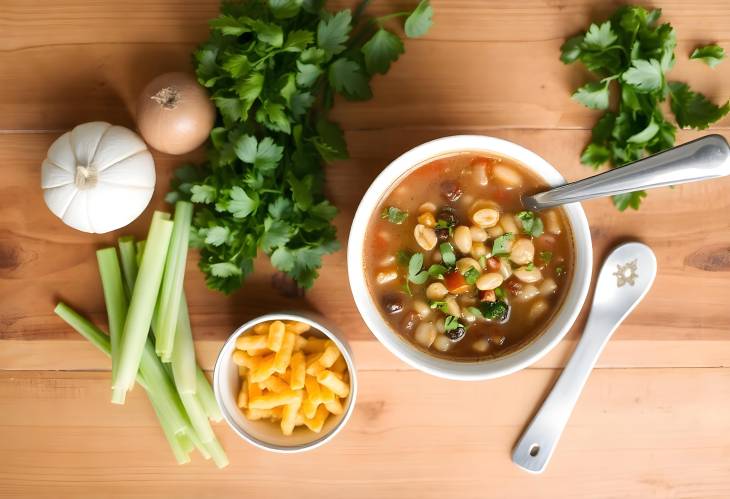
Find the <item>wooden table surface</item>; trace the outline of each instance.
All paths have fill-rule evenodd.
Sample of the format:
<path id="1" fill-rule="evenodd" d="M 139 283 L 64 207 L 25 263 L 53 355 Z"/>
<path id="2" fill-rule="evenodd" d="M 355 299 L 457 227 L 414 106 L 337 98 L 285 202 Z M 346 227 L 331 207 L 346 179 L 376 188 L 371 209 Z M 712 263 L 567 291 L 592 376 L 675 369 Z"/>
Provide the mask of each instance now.
<path id="1" fill-rule="evenodd" d="M 531 368 L 499 380 L 462 384 L 430 377 L 404 365 L 377 343 L 360 319 L 348 290 L 344 250 L 326 259 L 321 278 L 302 301 L 281 298 L 269 287 L 271 268 L 262 260 L 244 290 L 228 298 L 206 289 L 191 253 L 186 285 L 199 356 L 208 370 L 222 342 L 238 324 L 263 312 L 299 307 L 322 311 L 346 331 L 356 356 L 362 388 L 353 418 L 341 434 L 325 447 L 304 455 L 276 456 L 244 444 L 222 423 L 215 428 L 232 461 L 223 471 L 196 456 L 190 465 L 176 466 L 146 398 L 136 389 L 122 408 L 109 404 L 109 362 L 51 313 L 60 297 L 104 324 L 104 310 L 94 251 L 124 234 L 143 236 L 153 207 L 160 207 L 170 173 L 184 158 L 155 154 L 159 179 L 154 203 L 137 222 L 117 233 L 91 236 L 66 227 L 46 210 L 39 187 L 40 164 L 50 143 L 62 132 L 84 121 L 101 120 L 133 127 L 133 99 L 149 79 L 166 70 L 190 70 L 190 52 L 207 36 L 207 20 L 217 15 L 217 0 L 0 0 L 0 311 L 0 494 L 9 497 L 336 497 L 461 498 L 730 497 L 730 179 L 652 191 L 639 212 L 617 213 L 606 199 L 585 203 L 598 262 L 615 243 L 633 238 L 646 242 L 658 253 L 659 274 L 652 291 L 611 340 L 590 379 L 546 473 L 533 477 L 511 464 L 510 449 L 572 350 L 584 319 L 558 348 Z M 434 0 L 435 26 L 426 38 L 406 41 L 406 53 L 387 76 L 374 78 L 374 99 L 366 103 L 337 103 L 336 116 L 344 126 L 352 158 L 328 168 L 329 193 L 341 212 L 337 220 L 340 240 L 345 243 L 357 201 L 377 173 L 398 154 L 426 140 L 456 133 L 487 134 L 515 141 L 542 155 L 572 181 L 592 173 L 577 161 L 597 114 L 570 100 L 570 92 L 586 79 L 586 71 L 557 60 L 562 40 L 613 11 L 618 2 L 579 0 L 524 0 L 518 1 Z M 686 80 L 717 102 L 730 98 L 730 61 L 714 69 L 686 58 L 694 46 L 714 41 L 730 49 L 730 3 L 726 0 L 662 0 L 656 3 L 678 32 L 678 62 L 671 79 Z M 410 0 L 379 0 L 370 8 L 384 14 L 412 4 Z M 724 118 L 713 130 L 730 138 L 730 119 Z M 679 143 L 700 135 L 694 132 L 679 132 Z"/>

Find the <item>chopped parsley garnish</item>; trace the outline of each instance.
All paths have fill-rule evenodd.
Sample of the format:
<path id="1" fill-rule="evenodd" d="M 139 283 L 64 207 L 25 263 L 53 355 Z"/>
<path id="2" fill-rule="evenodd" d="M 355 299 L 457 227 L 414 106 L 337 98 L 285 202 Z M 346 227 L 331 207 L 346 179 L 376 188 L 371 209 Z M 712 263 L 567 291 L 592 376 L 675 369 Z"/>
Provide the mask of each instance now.
<path id="1" fill-rule="evenodd" d="M 549 264 L 554 254 L 550 251 L 540 251 L 539 255 L 541 260 L 542 260 L 546 265 Z"/>
<path id="2" fill-rule="evenodd" d="M 529 271 L 531 271 L 535 269 L 535 267 L 534 262 L 529 262 L 526 266 L 526 270 Z"/>
<path id="3" fill-rule="evenodd" d="M 561 276 L 565 274 L 565 271 L 563 267 L 561 266 L 559 266 L 555 268 L 555 272 L 556 276 Z"/>
<path id="4" fill-rule="evenodd" d="M 445 318 L 444 327 L 445 331 L 447 332 L 455 330 L 460 327 L 465 328 L 465 326 L 459 322 L 459 319 L 455 316 L 450 315 Z"/>
<path id="5" fill-rule="evenodd" d="M 431 309 L 437 309 L 445 313 L 448 313 L 448 310 L 447 305 L 445 301 L 431 301 L 429 305 Z"/>
<path id="6" fill-rule="evenodd" d="M 391 206 L 385 208 L 381 214 L 381 218 L 395 224 L 402 224 L 408 217 L 408 211 L 401 210 L 396 207 Z"/>
<path id="7" fill-rule="evenodd" d="M 503 288 L 501 287 L 499 287 L 494 290 L 495 294 L 495 296 L 500 299 L 504 299 L 506 295 L 506 294 Z"/>
<path id="8" fill-rule="evenodd" d="M 514 240 L 514 234 L 509 232 L 497 237 L 494 241 L 492 251 L 493 256 L 501 255 L 505 255 L 509 254 L 509 243 Z"/>
<path id="9" fill-rule="evenodd" d="M 422 253 L 416 253 L 409 259 L 408 270 L 408 281 L 419 285 L 425 283 L 429 276 L 429 272 L 422 270 L 424 258 Z"/>
<path id="10" fill-rule="evenodd" d="M 428 272 L 431 277 L 439 279 L 443 279 L 445 274 L 448 272 L 448 268 L 442 265 L 434 264 L 429 267 Z"/>
<path id="11" fill-rule="evenodd" d="M 396 261 L 398 265 L 404 267 L 408 266 L 410 260 L 413 254 L 413 252 L 409 250 L 405 249 L 400 249 L 396 254 Z"/>
<path id="12" fill-rule="evenodd" d="M 543 223 L 539 216 L 535 213 L 531 211 L 521 211 L 516 216 L 520 221 L 522 225 L 522 229 L 524 233 L 533 237 L 538 237 L 542 235 L 544 230 Z"/>
<path id="13" fill-rule="evenodd" d="M 466 282 L 470 285 L 474 285 L 479 277 L 480 276 L 480 272 L 473 267 L 469 267 L 463 275 L 464 275 Z"/>
<path id="14" fill-rule="evenodd" d="M 711 67 L 715 67 L 724 59 L 725 55 L 724 49 L 716 44 L 712 44 L 705 46 L 695 48 L 691 54 L 689 59 L 699 59 Z"/>
<path id="15" fill-rule="evenodd" d="M 446 242 L 440 245 L 439 248 L 441 255 L 443 263 L 450 267 L 455 265 L 456 260 L 456 256 L 453 247 L 450 243 Z"/>

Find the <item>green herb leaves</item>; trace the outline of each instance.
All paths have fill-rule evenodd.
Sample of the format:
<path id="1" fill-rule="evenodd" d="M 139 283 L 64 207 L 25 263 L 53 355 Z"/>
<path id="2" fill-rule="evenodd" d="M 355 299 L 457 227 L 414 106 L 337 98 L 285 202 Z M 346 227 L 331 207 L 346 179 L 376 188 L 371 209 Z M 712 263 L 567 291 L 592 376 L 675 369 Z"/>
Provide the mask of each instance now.
<path id="1" fill-rule="evenodd" d="M 425 283 L 429 276 L 429 272 L 422 270 L 424 258 L 422 253 L 416 253 L 409 259 L 408 270 L 408 281 L 419 285 Z"/>
<path id="2" fill-rule="evenodd" d="M 402 224 L 406 220 L 408 216 L 408 212 L 401 210 L 394 206 L 390 206 L 385 208 L 381 214 L 381 218 L 395 224 Z"/>
<path id="3" fill-rule="evenodd" d="M 400 39 L 381 25 L 381 18 L 363 16 L 364 3 L 354 16 L 348 9 L 333 13 L 322 10 L 322 2 L 314 0 L 257 0 L 246 2 L 223 2 L 220 16 L 210 22 L 210 38 L 193 53 L 197 80 L 208 89 L 220 115 L 211 134 L 206 163 L 199 168 L 182 166 L 173 178 L 169 202 L 188 199 L 196 204 L 190 243 L 200 249 L 200 264 L 209 287 L 226 292 L 234 292 L 253 269 L 253 262 L 260 250 L 270 256 L 272 266 L 294 278 L 301 287 L 311 287 L 324 256 L 339 249 L 332 220 L 338 211 L 325 199 L 323 163 L 348 158 L 343 130 L 327 117 L 337 91 L 347 99 L 364 100 L 371 96 L 369 80 L 374 73 L 384 74 L 404 50 Z M 413 11 L 395 14 L 406 19 L 408 36 L 422 36 L 429 27 L 432 11 L 426 0 Z M 388 218 L 396 224 L 403 214 L 396 211 Z"/>
<path id="4" fill-rule="evenodd" d="M 544 226 L 542 221 L 538 215 L 531 211 L 521 211 L 516 216 L 520 222 L 524 233 L 533 237 L 538 237 L 542 235 L 544 231 Z"/>
<path id="5" fill-rule="evenodd" d="M 714 44 L 694 49 L 690 56 L 690 59 L 699 59 L 709 66 L 713 68 L 719 64 L 725 58 L 725 52 L 723 48 L 715 44 Z"/>
<path id="6" fill-rule="evenodd" d="M 624 6 L 617 9 L 610 19 L 600 24 L 591 24 L 586 32 L 568 39 L 561 48 L 561 61 L 567 64 L 579 61 L 600 79 L 581 86 L 573 95 L 573 99 L 589 108 L 606 111 L 594 126 L 591 143 L 587 145 L 580 157 L 582 163 L 596 168 L 607 162 L 613 167 L 618 167 L 674 146 L 676 126 L 663 117 L 661 104 L 669 95 L 671 107 L 679 126 L 703 129 L 724 116 L 730 109 L 730 102 L 720 106 L 714 104 L 701 94 L 691 91 L 685 83 L 667 82 L 666 73 L 674 66 L 676 36 L 671 24 L 658 24 L 660 10 L 647 10 L 642 7 Z M 690 57 L 700 59 L 712 66 L 724 57 L 724 51 L 716 45 L 697 48 Z M 613 197 L 614 204 L 620 211 L 629 208 L 638 209 L 646 193 L 641 191 Z M 612 92 L 616 92 L 617 109 L 609 110 Z"/>
<path id="7" fill-rule="evenodd" d="M 509 254 L 511 246 L 511 242 L 514 241 L 514 234 L 508 232 L 496 238 L 493 243 L 492 254 L 494 256 L 505 255 Z"/>

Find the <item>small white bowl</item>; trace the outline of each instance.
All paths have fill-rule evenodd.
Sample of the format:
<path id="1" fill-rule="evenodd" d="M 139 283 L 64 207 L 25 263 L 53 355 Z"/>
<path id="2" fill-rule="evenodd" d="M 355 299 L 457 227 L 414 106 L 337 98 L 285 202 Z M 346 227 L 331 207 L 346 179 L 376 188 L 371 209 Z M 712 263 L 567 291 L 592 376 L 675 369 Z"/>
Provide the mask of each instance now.
<path id="1" fill-rule="evenodd" d="M 322 445 L 330 440 L 339 432 L 349 419 L 354 408 L 357 392 L 357 375 L 351 351 L 347 345 L 341 332 L 329 325 L 325 319 L 314 314 L 299 312 L 283 312 L 263 315 L 240 326 L 226 341 L 219 354 L 215 365 L 213 383 L 216 400 L 227 423 L 240 437 L 257 447 L 265 450 L 282 453 L 295 453 L 313 449 Z M 335 343 L 346 362 L 350 378 L 350 393 L 344 404 L 344 413 L 338 416 L 330 415 L 324 425 L 320 433 L 315 433 L 304 427 L 297 427 L 293 434 L 288 436 L 282 434 L 279 425 L 266 420 L 248 421 L 236 404 L 241 382 L 238 372 L 238 367 L 232 360 L 236 339 L 251 329 L 257 324 L 275 320 L 303 322 L 310 325 L 314 331 L 306 334 L 318 332 Z"/>
<path id="2" fill-rule="evenodd" d="M 492 153 L 516 160 L 552 186 L 563 185 L 565 181 L 558 171 L 540 156 L 514 143 L 493 137 L 470 135 L 461 135 L 437 139 L 418 146 L 403 154 L 386 167 L 373 182 L 362 199 L 353 220 L 348 245 L 348 267 L 349 281 L 356 305 L 366 324 L 381 343 L 400 359 L 417 369 L 439 377 L 458 380 L 483 380 L 507 375 L 534 363 L 560 342 L 575 321 L 583 305 L 590 286 L 592 267 L 592 242 L 587 219 L 579 203 L 563 206 L 572 230 L 575 259 L 571 282 L 567 293 L 560 308 L 546 328 L 537 338 L 522 348 L 501 357 L 474 361 L 457 361 L 436 357 L 419 349 L 403 338 L 391 328 L 382 316 L 368 288 L 364 272 L 364 253 L 365 231 L 375 210 L 383 198 L 398 181 L 415 168 L 437 157 L 458 152 Z"/>

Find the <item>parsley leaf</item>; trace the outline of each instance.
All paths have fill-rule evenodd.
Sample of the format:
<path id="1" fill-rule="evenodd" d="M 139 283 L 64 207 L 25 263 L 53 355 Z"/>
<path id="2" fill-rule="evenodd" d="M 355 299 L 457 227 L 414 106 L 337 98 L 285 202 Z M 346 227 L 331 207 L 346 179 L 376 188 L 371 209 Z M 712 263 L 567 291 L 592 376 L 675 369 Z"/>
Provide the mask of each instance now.
<path id="1" fill-rule="evenodd" d="M 369 74 L 373 74 L 377 73 L 384 74 L 388 71 L 392 62 L 395 62 L 404 51 L 403 43 L 399 37 L 387 30 L 381 28 L 374 34 L 370 40 L 363 45 L 362 50 L 365 60 L 365 65 Z"/>
<path id="2" fill-rule="evenodd" d="M 663 71 L 658 61 L 654 59 L 648 60 L 637 59 L 632 62 L 632 67 L 625 71 L 622 76 L 623 81 L 629 84 L 638 92 L 647 93 L 659 90 L 663 84 Z"/>
<path id="3" fill-rule="evenodd" d="M 330 65 L 328 76 L 330 83 L 334 89 L 342 94 L 347 98 L 351 100 L 365 100 L 370 98 L 372 94 L 367 78 L 360 65 L 353 60 L 342 57 L 336 60 Z"/>
<path id="4" fill-rule="evenodd" d="M 430 4 L 429 0 L 421 0 L 417 6 L 405 21 L 405 33 L 410 38 L 416 38 L 425 35 L 432 25 L 433 10 Z"/>
<path id="5" fill-rule="evenodd" d="M 725 52 L 723 48 L 715 44 L 695 48 L 691 54 L 689 59 L 698 59 L 704 62 L 709 66 L 713 68 L 722 62 L 725 56 Z"/>
<path id="6" fill-rule="evenodd" d="M 584 150 L 580 158 L 580 162 L 585 165 L 591 166 L 597 168 L 610 159 L 610 152 L 607 147 L 594 143 L 590 143 Z"/>
<path id="7" fill-rule="evenodd" d="M 608 47 L 617 40 L 617 35 L 613 32 L 610 21 L 606 21 L 600 25 L 592 24 L 585 35 L 583 42 L 587 47 L 592 48 L 604 49 Z"/>
<path id="8" fill-rule="evenodd" d="M 539 254 L 540 258 L 546 265 L 549 264 L 552 259 L 553 255 L 553 252 L 549 251 L 540 251 Z"/>
<path id="9" fill-rule="evenodd" d="M 251 198 L 240 186 L 234 186 L 230 192 L 230 198 L 225 205 L 225 209 L 231 213 L 236 218 L 243 218 L 255 211 L 258 206 L 258 197 L 255 193 Z"/>
<path id="10" fill-rule="evenodd" d="M 406 220 L 408 216 L 408 212 L 401 210 L 394 206 L 390 206 L 385 208 L 381 214 L 381 218 L 395 224 L 402 224 Z"/>
<path id="11" fill-rule="evenodd" d="M 592 82 L 581 87 L 573 94 L 572 98 L 576 100 L 585 106 L 592 109 L 607 109 L 609 104 L 609 93 L 608 82 L 603 83 L 599 82 Z"/>
<path id="12" fill-rule="evenodd" d="M 634 210 L 638 210 L 642 199 L 647 195 L 645 191 L 635 191 L 637 192 L 626 193 L 612 196 L 613 203 L 619 211 L 623 211 L 630 207 L 634 209 Z"/>
<path id="13" fill-rule="evenodd" d="M 670 99 L 671 108 L 677 119 L 678 124 L 681 128 L 690 127 L 700 129 L 705 129 L 712 123 L 724 117 L 730 110 L 730 101 L 726 102 L 723 106 L 717 106 L 708 100 L 703 94 L 691 91 L 686 83 L 676 82 L 669 82 L 670 94 Z"/>
<path id="14" fill-rule="evenodd" d="M 444 329 L 446 332 L 455 330 L 459 328 L 464 328 L 465 326 L 459 322 L 459 318 L 455 316 L 449 315 L 445 318 Z"/>
<path id="15" fill-rule="evenodd" d="M 452 245 L 448 242 L 440 243 L 439 249 L 442 259 L 443 263 L 450 267 L 454 266 L 456 261 L 456 256 Z"/>
<path id="16" fill-rule="evenodd" d="M 522 227 L 524 233 L 533 237 L 538 237 L 542 235 L 544 230 L 543 222 L 537 214 L 531 211 L 521 211 L 516 216 L 518 220 L 520 220 Z"/>
<path id="17" fill-rule="evenodd" d="M 509 254 L 509 248 L 511 248 L 511 243 L 514 239 L 514 234 L 508 232 L 496 238 L 493 243 L 492 256 L 505 255 Z"/>
<path id="18" fill-rule="evenodd" d="M 206 230 L 205 243 L 216 247 L 221 245 L 227 243 L 230 236 L 230 229 L 227 227 L 218 226 L 214 226 Z"/>
<path id="19" fill-rule="evenodd" d="M 429 272 L 422 270 L 424 258 L 422 253 L 416 253 L 409 259 L 408 270 L 408 281 L 419 285 L 425 283 L 429 276 Z"/>
<path id="20" fill-rule="evenodd" d="M 334 15 L 328 15 L 319 21 L 317 28 L 317 44 L 329 56 L 335 55 L 341 53 L 345 48 L 345 43 L 348 39 L 352 27 L 351 25 L 352 17 L 349 9 L 338 12 Z"/>
<path id="21" fill-rule="evenodd" d="M 465 279 L 467 284 L 471 285 L 475 284 L 480 275 L 479 271 L 473 267 L 469 267 L 465 273 L 464 274 Z"/>

